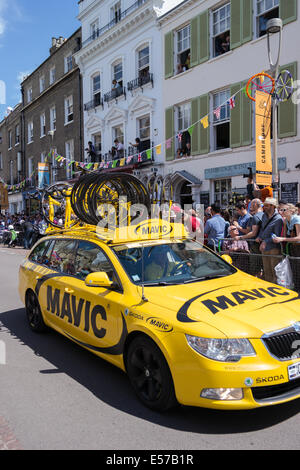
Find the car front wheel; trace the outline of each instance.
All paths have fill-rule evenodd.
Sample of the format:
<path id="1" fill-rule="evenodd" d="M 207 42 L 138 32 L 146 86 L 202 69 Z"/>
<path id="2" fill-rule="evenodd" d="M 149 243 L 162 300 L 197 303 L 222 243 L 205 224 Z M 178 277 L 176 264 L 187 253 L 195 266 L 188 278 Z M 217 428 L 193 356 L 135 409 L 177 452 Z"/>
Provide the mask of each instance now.
<path id="1" fill-rule="evenodd" d="M 167 363 L 162 353 L 153 341 L 145 337 L 140 336 L 134 339 L 130 345 L 128 350 L 127 361 L 127 372 L 131 383 L 139 399 L 149 408 L 158 411 L 166 411 L 177 404 L 172 377 Z"/>

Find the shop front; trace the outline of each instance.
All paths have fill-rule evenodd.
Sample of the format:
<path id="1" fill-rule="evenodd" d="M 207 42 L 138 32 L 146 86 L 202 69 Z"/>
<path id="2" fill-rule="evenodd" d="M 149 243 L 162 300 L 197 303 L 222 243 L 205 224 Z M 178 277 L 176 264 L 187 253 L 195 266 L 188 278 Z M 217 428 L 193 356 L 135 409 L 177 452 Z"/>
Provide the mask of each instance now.
<path id="1" fill-rule="evenodd" d="M 22 193 L 11 193 L 9 194 L 8 195 L 8 212 L 13 215 L 21 213 L 24 210 Z"/>

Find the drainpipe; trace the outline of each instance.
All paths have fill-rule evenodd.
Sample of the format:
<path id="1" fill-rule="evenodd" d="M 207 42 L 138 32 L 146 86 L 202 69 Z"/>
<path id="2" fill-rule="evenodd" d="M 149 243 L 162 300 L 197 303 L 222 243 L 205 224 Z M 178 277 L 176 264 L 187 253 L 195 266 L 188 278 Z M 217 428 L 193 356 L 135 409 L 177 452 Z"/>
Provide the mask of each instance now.
<path id="1" fill-rule="evenodd" d="M 26 182 L 26 155 L 25 134 L 25 114 L 24 109 L 25 103 L 24 92 L 24 88 L 22 85 L 21 90 L 22 100 L 21 121 L 21 151 L 22 171 L 23 175 L 22 177 Z M 26 210 L 26 207 L 24 195 L 24 190 L 23 193 L 23 210 Z M 26 189 L 26 184 L 25 187 Z"/>

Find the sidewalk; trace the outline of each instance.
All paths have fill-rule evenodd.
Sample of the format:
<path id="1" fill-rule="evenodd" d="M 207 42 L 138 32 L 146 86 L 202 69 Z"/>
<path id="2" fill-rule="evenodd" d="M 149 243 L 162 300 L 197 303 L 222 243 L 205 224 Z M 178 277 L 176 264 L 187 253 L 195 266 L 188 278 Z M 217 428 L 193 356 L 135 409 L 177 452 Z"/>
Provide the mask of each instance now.
<path id="1" fill-rule="evenodd" d="M 0 249 L 1 251 L 5 251 L 6 253 L 17 254 L 23 254 L 25 257 L 30 251 L 31 250 L 26 250 L 22 247 L 20 247 L 8 248 L 7 245 L 4 245 L 0 243 Z"/>

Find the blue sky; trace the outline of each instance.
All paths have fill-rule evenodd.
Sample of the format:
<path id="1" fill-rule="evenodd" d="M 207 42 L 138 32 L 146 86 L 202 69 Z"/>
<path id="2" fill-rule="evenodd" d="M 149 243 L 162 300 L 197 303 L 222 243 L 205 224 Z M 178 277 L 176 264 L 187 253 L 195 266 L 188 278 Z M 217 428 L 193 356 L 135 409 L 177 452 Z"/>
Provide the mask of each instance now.
<path id="1" fill-rule="evenodd" d="M 3 91 L 0 95 L 0 119 L 2 119 L 8 106 L 12 107 L 19 102 L 20 94 L 20 79 L 23 74 L 32 72 L 48 57 L 51 44 L 51 38 L 60 36 L 69 37 L 80 25 L 76 17 L 78 12 L 77 0 L 51 0 L 51 2 L 44 0 L 0 0 L 0 79 L 3 87 L 3 81 L 6 89 L 6 97 L 4 105 Z"/>
<path id="2" fill-rule="evenodd" d="M 0 121 L 2 119 L 8 106 L 13 107 L 20 101 L 20 82 L 23 75 L 33 72 L 49 55 L 49 49 L 51 45 L 51 37 L 69 37 L 81 25 L 77 19 L 78 9 L 78 0 L 37 0 L 0 0 Z M 157 0 L 157 5 L 162 6 L 161 14 L 183 0 Z M 4 82 L 6 92 L 4 101 L 3 84 Z"/>

